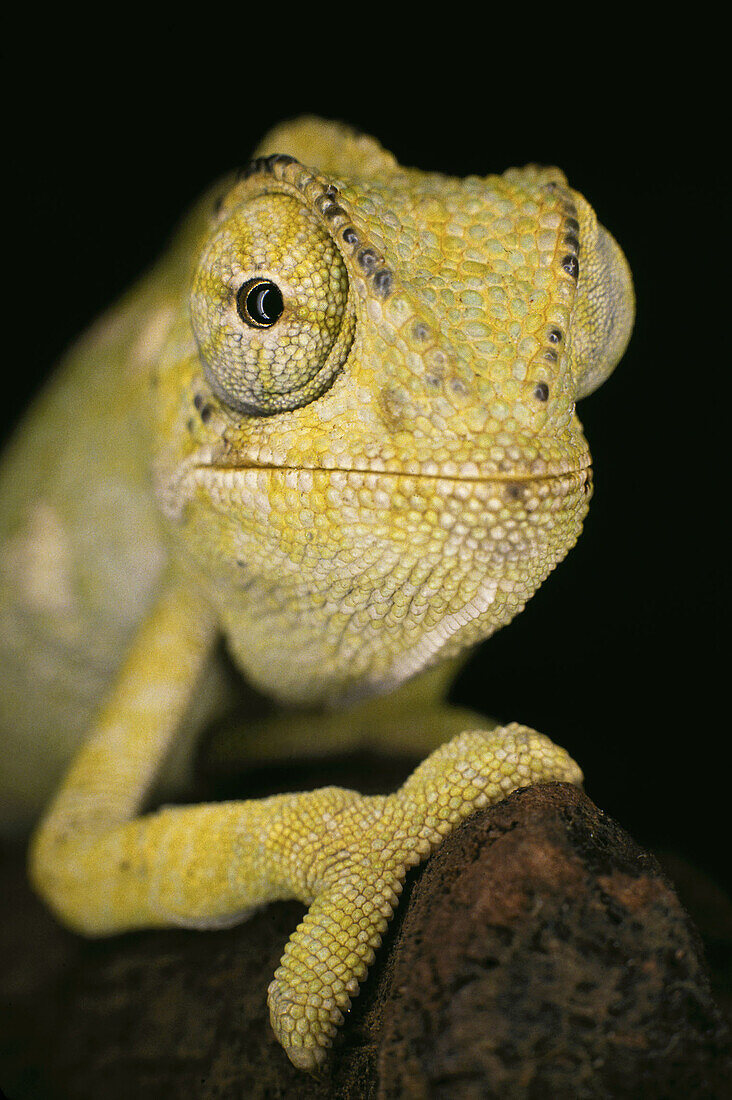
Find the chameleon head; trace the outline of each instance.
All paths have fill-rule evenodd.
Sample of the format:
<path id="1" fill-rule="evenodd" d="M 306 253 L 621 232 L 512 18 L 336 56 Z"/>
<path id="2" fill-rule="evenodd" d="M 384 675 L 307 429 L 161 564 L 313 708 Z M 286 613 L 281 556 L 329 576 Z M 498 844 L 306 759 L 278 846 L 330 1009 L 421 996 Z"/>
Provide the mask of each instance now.
<path id="1" fill-rule="evenodd" d="M 348 135 L 343 161 L 321 175 L 299 162 L 314 163 L 305 122 L 290 132 L 286 152 L 257 158 L 218 200 L 199 243 L 190 300 L 177 314 L 159 365 L 156 438 L 168 441 L 157 455 L 159 496 L 176 542 L 184 544 L 219 611 L 234 656 L 255 683 L 287 700 L 314 703 L 381 690 L 482 638 L 511 619 L 578 537 L 590 490 L 590 461 L 574 402 L 600 385 L 622 355 L 632 327 L 633 295 L 628 267 L 617 245 L 557 169 L 514 169 L 500 177 L 453 179 L 402 168 L 372 140 Z"/>

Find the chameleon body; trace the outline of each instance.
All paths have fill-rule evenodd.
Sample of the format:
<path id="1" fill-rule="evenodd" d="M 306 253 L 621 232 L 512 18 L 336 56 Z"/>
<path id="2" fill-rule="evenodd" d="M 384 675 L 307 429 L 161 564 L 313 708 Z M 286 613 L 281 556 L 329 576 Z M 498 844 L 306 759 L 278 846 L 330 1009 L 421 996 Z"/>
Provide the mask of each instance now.
<path id="1" fill-rule="evenodd" d="M 273 1028 L 293 1063 L 317 1068 L 377 949 L 407 873 L 467 814 L 528 783 L 552 778 L 580 782 L 579 768 L 545 737 L 518 724 L 499 728 L 442 702 L 447 673 L 461 653 L 511 619 L 577 539 L 588 503 L 592 468 L 574 403 L 601 383 L 622 355 L 633 321 L 633 292 L 623 253 L 558 169 L 530 167 L 495 176 L 458 179 L 403 168 L 376 141 L 339 124 L 305 118 L 268 134 L 250 164 L 205 195 L 158 266 L 74 348 L 7 450 L 0 479 L 0 704 L 4 826 L 19 827 L 46 806 L 29 848 L 31 881 L 64 922 L 89 936 L 146 926 L 218 927 L 275 898 L 298 897 L 311 907 L 287 948 L 269 992 Z M 338 747 L 358 739 L 435 749 L 395 794 L 373 798 L 335 788 L 252 801 L 141 810 L 175 743 L 218 711 L 223 689 L 214 667 L 215 643 L 221 636 L 246 679 L 285 707 L 280 716 L 253 724 L 252 737 L 285 754 L 293 743 Z"/>

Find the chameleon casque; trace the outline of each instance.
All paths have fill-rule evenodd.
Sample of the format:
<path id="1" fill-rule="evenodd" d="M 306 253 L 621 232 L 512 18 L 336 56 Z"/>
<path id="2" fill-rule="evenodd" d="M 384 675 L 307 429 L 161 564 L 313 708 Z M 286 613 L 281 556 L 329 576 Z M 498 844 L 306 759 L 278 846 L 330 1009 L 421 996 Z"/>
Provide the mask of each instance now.
<path id="1" fill-rule="evenodd" d="M 458 656 L 511 619 L 577 540 L 591 491 L 590 457 L 574 405 L 603 381 L 624 352 L 635 312 L 630 274 L 619 247 L 558 169 L 531 166 L 494 176 L 459 179 L 403 168 L 375 140 L 335 123 L 306 118 L 279 126 L 265 138 L 249 165 L 205 196 L 154 269 L 73 349 L 8 447 L 0 476 L 0 709 L 3 827 L 19 829 L 44 811 L 29 848 L 31 881 L 63 922 L 87 936 L 153 926 L 222 927 L 273 899 L 298 897 L 311 908 L 289 942 L 268 993 L 274 1031 L 295 1066 L 316 1069 L 375 954 L 406 875 L 462 818 L 522 785 L 554 779 L 581 782 L 579 768 L 545 737 L 517 724 L 500 727 L 442 701 Z M 247 681 L 279 703 L 277 714 L 252 723 L 251 742 L 286 757 L 293 746 L 420 745 L 430 754 L 394 795 L 367 797 L 338 787 L 241 802 L 168 806 L 142 813 L 176 742 L 186 743 L 222 705 L 214 648 L 221 637 Z"/>

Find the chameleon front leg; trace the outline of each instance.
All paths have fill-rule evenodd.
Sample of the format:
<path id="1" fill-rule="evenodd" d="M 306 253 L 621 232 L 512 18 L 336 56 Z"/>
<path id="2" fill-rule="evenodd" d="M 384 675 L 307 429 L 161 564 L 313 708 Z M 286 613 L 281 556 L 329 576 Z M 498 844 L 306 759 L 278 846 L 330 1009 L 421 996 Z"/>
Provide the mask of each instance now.
<path id="1" fill-rule="evenodd" d="M 517 725 L 462 733 L 430 755 L 394 795 L 368 797 L 336 787 L 254 801 L 166 808 L 142 817 L 135 817 L 187 704 L 217 631 L 206 605 L 181 582 L 175 582 L 162 595 L 138 637 L 105 710 L 34 837 L 29 858 L 34 885 L 67 924 L 89 936 L 151 926 L 215 927 L 241 920 L 254 908 L 275 899 L 298 898 L 311 908 L 290 940 L 269 991 L 272 1027 L 294 1065 L 307 1070 L 316 1070 L 372 961 L 396 904 L 408 868 L 421 861 L 469 812 L 502 799 L 514 788 L 545 780 L 581 781 L 579 770 L 566 754 L 541 735 Z"/>

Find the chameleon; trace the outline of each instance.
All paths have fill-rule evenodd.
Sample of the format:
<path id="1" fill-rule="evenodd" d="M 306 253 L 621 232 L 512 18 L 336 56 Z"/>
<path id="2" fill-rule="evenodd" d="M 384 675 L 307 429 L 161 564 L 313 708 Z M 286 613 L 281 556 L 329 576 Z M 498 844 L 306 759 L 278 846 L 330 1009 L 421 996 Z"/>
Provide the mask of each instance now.
<path id="1" fill-rule="evenodd" d="M 515 722 L 503 726 L 445 702 L 448 685 L 469 649 L 511 620 L 577 540 L 591 495 L 591 458 L 574 405 L 602 384 L 623 355 L 634 321 L 633 283 L 623 252 L 558 168 L 535 166 L 461 179 L 404 167 L 378 141 L 343 124 L 304 116 L 273 128 L 246 164 L 203 195 L 160 260 L 68 353 L 7 447 L 0 472 L 0 799 L 4 831 L 33 827 L 28 858 L 30 882 L 62 922 L 87 937 L 146 927 L 217 928 L 234 924 L 274 899 L 297 898 L 310 908 L 285 948 L 267 995 L 273 1031 L 295 1067 L 318 1071 L 382 941 L 409 868 L 419 863 L 468 815 L 535 781 L 582 782 L 579 766 L 547 737 Z M 425 759 L 395 793 L 369 796 L 336 787 L 209 804 L 169 804 L 164 793 L 182 783 L 195 738 L 228 704 L 229 682 L 221 671 L 221 641 L 244 680 L 276 703 L 270 714 L 253 713 L 241 751 L 282 757 L 362 746 L 416 751 Z"/>

